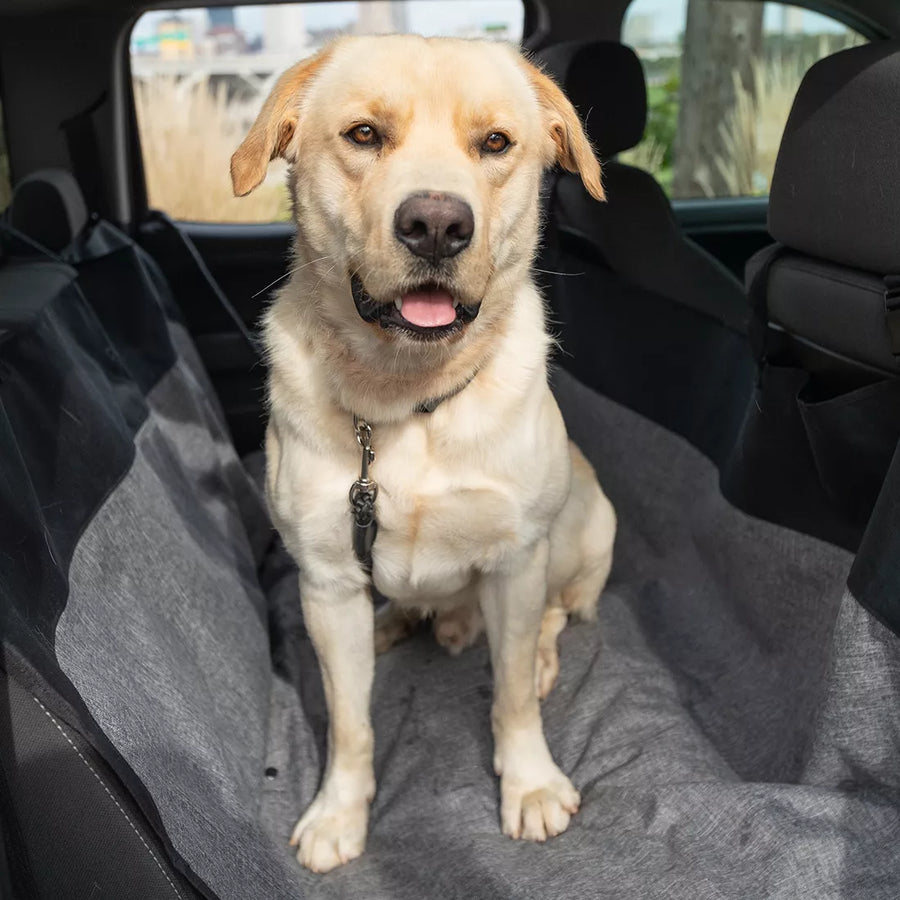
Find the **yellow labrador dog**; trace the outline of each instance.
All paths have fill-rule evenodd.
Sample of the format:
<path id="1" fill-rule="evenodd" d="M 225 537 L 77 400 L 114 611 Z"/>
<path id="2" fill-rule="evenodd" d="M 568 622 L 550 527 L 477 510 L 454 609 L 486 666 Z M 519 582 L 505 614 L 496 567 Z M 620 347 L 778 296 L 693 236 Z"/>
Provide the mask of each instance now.
<path id="1" fill-rule="evenodd" d="M 231 162 L 234 191 L 244 196 L 262 182 L 271 158 L 286 158 L 297 227 L 295 267 L 265 318 L 265 338 L 270 364 L 267 493 L 274 521 L 299 566 L 303 614 L 320 663 L 330 718 L 327 765 L 319 793 L 292 833 L 301 864 L 322 873 L 361 854 L 365 844 L 369 805 L 375 791 L 370 701 L 376 640 L 371 585 L 392 601 L 379 636 L 383 646 L 400 636 L 412 610 L 434 615 L 439 638 L 454 651 L 470 643 L 482 627 L 487 631 L 495 682 L 492 719 L 504 834 L 539 841 L 566 830 L 580 795 L 552 759 L 543 734 L 538 697 L 550 689 L 558 671 L 556 640 L 570 612 L 590 619 L 610 568 L 616 518 L 589 465 L 570 441 L 547 381 L 548 338 L 542 301 L 529 274 L 538 238 L 538 188 L 542 170 L 556 163 L 579 173 L 590 193 L 602 200 L 601 172 L 573 108 L 556 85 L 510 47 L 481 41 L 388 36 L 343 38 L 283 74 Z M 371 545 L 373 512 L 379 535 Z"/>

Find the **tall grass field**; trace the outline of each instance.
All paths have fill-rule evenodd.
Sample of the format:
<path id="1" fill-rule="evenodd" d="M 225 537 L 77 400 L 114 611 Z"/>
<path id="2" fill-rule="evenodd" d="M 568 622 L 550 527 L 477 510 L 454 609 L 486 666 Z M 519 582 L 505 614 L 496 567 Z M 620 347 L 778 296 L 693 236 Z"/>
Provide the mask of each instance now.
<path id="1" fill-rule="evenodd" d="M 290 217 L 290 202 L 285 183 L 284 164 L 272 164 L 265 182 L 251 194 L 242 198 L 233 197 L 229 170 L 230 157 L 243 138 L 257 110 L 242 104 L 227 103 L 224 83 L 214 90 L 206 80 L 187 86 L 168 76 L 158 76 L 148 81 L 135 83 L 135 99 L 149 203 L 177 219 L 216 222 L 260 222 L 287 221 Z"/>

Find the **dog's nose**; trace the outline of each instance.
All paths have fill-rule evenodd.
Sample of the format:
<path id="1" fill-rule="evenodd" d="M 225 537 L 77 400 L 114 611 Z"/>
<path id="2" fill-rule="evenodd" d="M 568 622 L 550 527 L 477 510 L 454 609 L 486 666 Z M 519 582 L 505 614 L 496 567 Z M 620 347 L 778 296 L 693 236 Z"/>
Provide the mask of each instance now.
<path id="1" fill-rule="evenodd" d="M 411 194 L 397 208 L 394 219 L 395 236 L 415 255 L 430 259 L 434 262 L 456 255 L 469 244 L 474 230 L 474 216 L 470 205 L 460 198 L 451 194 L 431 192 Z"/>

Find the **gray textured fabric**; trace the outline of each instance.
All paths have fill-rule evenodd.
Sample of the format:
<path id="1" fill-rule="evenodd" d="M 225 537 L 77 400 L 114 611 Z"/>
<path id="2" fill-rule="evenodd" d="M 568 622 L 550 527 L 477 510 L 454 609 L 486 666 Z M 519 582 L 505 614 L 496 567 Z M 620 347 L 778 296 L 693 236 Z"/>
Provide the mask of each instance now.
<path id="1" fill-rule="evenodd" d="M 103 727 L 152 792 L 176 849 L 224 900 L 314 897 L 407 898 L 827 898 L 900 896 L 898 761 L 898 644 L 843 592 L 850 559 L 844 551 L 742 515 L 721 499 L 714 467 L 685 442 L 559 374 L 555 388 L 572 434 L 595 465 L 621 519 L 614 571 L 596 624 L 571 626 L 561 637 L 562 676 L 542 709 L 550 747 L 583 795 L 583 807 L 567 833 L 543 845 L 514 842 L 499 834 L 498 783 L 491 770 L 489 658 L 483 643 L 453 660 L 423 633 L 378 659 L 373 699 L 378 787 L 365 856 L 324 877 L 300 870 L 285 843 L 296 818 L 314 795 L 323 762 L 326 719 L 320 677 L 302 622 L 293 567 L 282 549 L 268 554 L 257 576 L 248 533 L 259 519 L 253 509 L 220 496 L 238 478 L 231 448 L 206 434 L 171 383 L 159 386 L 133 469 L 84 535 L 71 568 L 71 596 L 56 637 L 61 662 Z"/>

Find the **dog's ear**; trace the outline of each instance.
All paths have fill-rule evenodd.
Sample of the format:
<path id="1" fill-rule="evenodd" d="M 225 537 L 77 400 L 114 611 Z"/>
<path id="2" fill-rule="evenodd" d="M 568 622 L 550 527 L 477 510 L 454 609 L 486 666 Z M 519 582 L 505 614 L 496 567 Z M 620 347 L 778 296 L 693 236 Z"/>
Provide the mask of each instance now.
<path id="1" fill-rule="evenodd" d="M 579 174 L 586 189 L 594 198 L 601 201 L 606 199 L 602 183 L 601 166 L 594 153 L 575 108 L 556 83 L 536 66 L 522 58 L 529 79 L 542 107 L 547 130 L 556 148 L 555 161 L 568 171 Z"/>
<path id="2" fill-rule="evenodd" d="M 248 194 L 260 184 L 264 178 L 269 162 L 278 157 L 289 158 L 288 151 L 298 123 L 298 109 L 304 88 L 327 61 L 331 54 L 331 48 L 326 48 L 310 58 L 304 60 L 287 70 L 280 76 L 244 140 L 231 157 L 231 176 L 234 193 L 238 197 Z"/>

